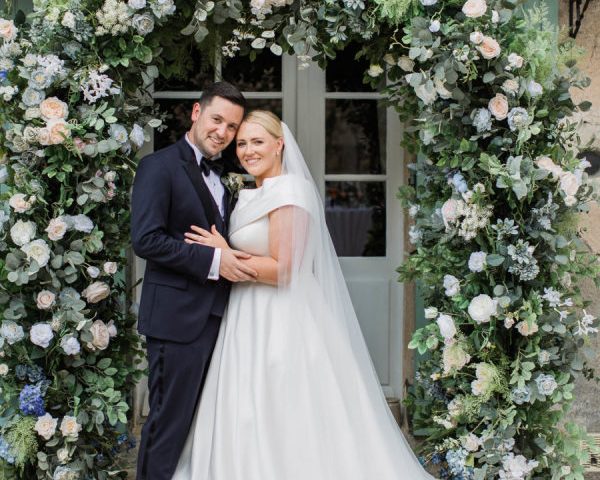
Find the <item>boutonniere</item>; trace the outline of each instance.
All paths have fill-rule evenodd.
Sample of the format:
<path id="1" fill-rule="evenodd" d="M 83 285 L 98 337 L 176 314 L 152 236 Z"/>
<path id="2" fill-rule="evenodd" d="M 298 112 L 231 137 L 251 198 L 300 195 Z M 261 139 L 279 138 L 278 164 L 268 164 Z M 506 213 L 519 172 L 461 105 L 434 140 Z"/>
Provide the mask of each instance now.
<path id="1" fill-rule="evenodd" d="M 229 172 L 228 174 L 222 176 L 221 180 L 223 184 L 230 194 L 232 198 L 237 198 L 239 191 L 245 187 L 243 177 L 242 175 L 233 172 Z"/>

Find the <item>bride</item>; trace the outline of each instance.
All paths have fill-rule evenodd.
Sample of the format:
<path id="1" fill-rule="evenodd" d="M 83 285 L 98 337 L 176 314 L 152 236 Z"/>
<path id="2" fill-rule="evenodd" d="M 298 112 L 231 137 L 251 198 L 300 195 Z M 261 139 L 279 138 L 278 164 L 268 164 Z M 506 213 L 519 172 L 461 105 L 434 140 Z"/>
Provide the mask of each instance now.
<path id="1" fill-rule="evenodd" d="M 257 188 L 242 190 L 230 222 L 230 245 L 217 233 L 196 228 L 186 235 L 187 241 L 223 248 L 234 248 L 254 255 L 248 261 L 259 274 L 257 283 L 242 283 L 234 285 L 220 331 L 202 396 L 173 480 L 417 480 L 433 478 L 420 465 L 390 413 L 365 344 L 326 225 L 319 195 L 297 144 L 287 126 L 269 111 L 253 111 L 245 118 L 236 137 L 237 155 L 246 171 L 254 176 Z"/>

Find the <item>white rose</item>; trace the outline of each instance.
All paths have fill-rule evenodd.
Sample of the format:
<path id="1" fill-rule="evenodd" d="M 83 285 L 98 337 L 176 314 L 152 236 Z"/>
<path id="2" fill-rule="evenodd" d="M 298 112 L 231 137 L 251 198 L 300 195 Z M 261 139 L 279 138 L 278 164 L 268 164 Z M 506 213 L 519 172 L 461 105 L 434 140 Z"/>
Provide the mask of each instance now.
<path id="1" fill-rule="evenodd" d="M 110 320 L 107 325 L 107 329 L 110 337 L 113 338 L 117 336 L 118 332 L 113 320 Z"/>
<path id="2" fill-rule="evenodd" d="M 514 325 L 515 321 L 512 317 L 506 317 L 504 321 L 504 325 L 506 329 L 510 329 Z"/>
<path id="3" fill-rule="evenodd" d="M 76 355 L 80 353 L 81 346 L 79 342 L 76 337 L 70 336 L 66 336 L 61 339 L 61 347 L 66 355 Z"/>
<path id="4" fill-rule="evenodd" d="M 463 6 L 462 11 L 467 17 L 472 18 L 477 18 L 482 16 L 486 13 L 487 9 L 487 5 L 485 0 L 468 0 Z"/>
<path id="5" fill-rule="evenodd" d="M 456 327 L 453 320 L 451 316 L 444 314 L 440 314 L 436 321 L 439 328 L 440 332 L 442 336 L 446 340 L 450 340 L 456 335 L 457 331 Z"/>
<path id="6" fill-rule="evenodd" d="M 370 65 L 368 72 L 367 72 L 369 76 L 374 77 L 374 78 L 379 76 L 384 72 L 383 68 L 379 65 L 374 64 L 376 65 Z"/>
<path id="7" fill-rule="evenodd" d="M 512 68 L 520 68 L 523 66 L 524 60 L 521 56 L 513 52 L 513 53 L 509 54 L 507 60 L 508 58 L 509 67 Z"/>
<path id="8" fill-rule="evenodd" d="M 451 275 L 445 275 L 443 281 L 443 285 L 445 289 L 445 294 L 450 297 L 456 296 L 460 291 L 460 284 L 457 278 Z"/>
<path id="9" fill-rule="evenodd" d="M 539 329 L 538 324 L 534 322 L 531 326 L 530 326 L 528 322 L 524 321 L 520 321 L 516 326 L 516 327 L 520 334 L 524 336 L 528 336 L 533 334 L 537 332 Z"/>
<path id="10" fill-rule="evenodd" d="M 55 303 L 55 298 L 56 298 L 54 293 L 48 290 L 43 290 L 38 293 L 36 300 L 37 306 L 40 309 L 50 309 Z"/>
<path id="11" fill-rule="evenodd" d="M 51 437 L 55 434 L 57 426 L 58 419 L 53 418 L 48 412 L 45 415 L 38 417 L 34 428 L 39 435 L 46 440 L 50 440 Z"/>
<path id="12" fill-rule="evenodd" d="M 58 218 L 51 219 L 48 226 L 45 230 L 48 234 L 48 238 L 53 241 L 57 241 L 63 238 L 68 229 L 68 225 L 63 219 L 62 217 L 56 217 Z"/>
<path id="13" fill-rule="evenodd" d="M 143 128 L 139 124 L 134 124 L 130 133 L 129 138 L 133 145 L 134 145 L 138 148 L 142 147 L 145 141 Z M 115 181 L 114 180 L 106 180 L 109 181 Z"/>
<path id="14" fill-rule="evenodd" d="M 494 117 L 498 120 L 503 120 L 508 116 L 509 107 L 507 97 L 503 94 L 497 93 L 495 97 L 490 100 L 488 104 L 488 108 Z"/>
<path id="15" fill-rule="evenodd" d="M 35 260 L 40 267 L 46 266 L 50 258 L 50 250 L 46 242 L 42 239 L 38 239 L 31 242 L 21 247 L 21 249 L 26 255 L 28 260 Z"/>
<path id="16" fill-rule="evenodd" d="M 531 97 L 535 97 L 539 96 L 543 94 L 543 89 L 542 85 L 538 83 L 533 80 L 530 80 L 527 85 L 527 90 Z"/>
<path id="17" fill-rule="evenodd" d="M 106 325 L 102 320 L 95 320 L 90 328 L 90 332 L 93 337 L 92 342 L 92 346 L 100 350 L 104 350 L 108 347 L 110 339 L 110 334 Z"/>
<path id="18" fill-rule="evenodd" d="M 92 278 L 96 278 L 99 276 L 100 272 L 99 268 L 98 268 L 94 266 L 89 266 L 88 268 L 87 266 L 87 271 L 88 275 Z"/>
<path id="19" fill-rule="evenodd" d="M 47 348 L 54 336 L 51 326 L 47 323 L 38 323 L 33 325 L 30 331 L 30 339 L 32 343 L 43 348 Z"/>
<path id="20" fill-rule="evenodd" d="M 81 294 L 86 297 L 86 300 L 90 303 L 97 303 L 104 299 L 108 297 L 110 293 L 110 287 L 106 283 L 102 282 L 94 282 L 87 287 Z"/>
<path id="21" fill-rule="evenodd" d="M 0 365 L 0 376 L 4 376 L 9 372 L 9 368 L 7 364 L 3 363 L 1 364 Z"/>
<path id="22" fill-rule="evenodd" d="M 117 271 L 118 266 L 116 262 L 105 262 L 103 266 L 103 269 L 106 274 L 110 275 L 114 275 Z"/>
<path id="23" fill-rule="evenodd" d="M 28 243 L 35 237 L 36 231 L 36 227 L 35 223 L 28 221 L 25 222 L 19 219 L 13 226 L 10 231 L 10 235 L 12 240 L 15 245 L 22 246 Z"/>
<path id="24" fill-rule="evenodd" d="M 492 316 L 496 315 L 497 303 L 491 297 L 485 294 L 481 294 L 472 299 L 468 308 L 468 313 L 475 322 L 479 324 L 489 322 Z"/>
<path id="25" fill-rule="evenodd" d="M 35 197 L 31 197 L 30 196 L 28 200 L 26 195 L 21 193 L 16 193 L 10 197 L 9 202 L 10 207 L 17 213 L 23 213 L 28 211 L 32 206 L 35 201 Z"/>
<path id="26" fill-rule="evenodd" d="M 55 119 L 66 119 L 68 115 L 68 105 L 56 97 L 49 97 L 42 101 L 40 105 L 40 114 L 44 120 L 49 121 Z"/>
<path id="27" fill-rule="evenodd" d="M 470 271 L 475 272 L 482 272 L 486 265 L 487 253 L 479 251 L 481 252 L 475 252 L 471 253 L 468 263 L 468 267 Z"/>
<path id="28" fill-rule="evenodd" d="M 429 307 L 425 308 L 425 318 L 430 319 L 435 319 L 438 315 L 438 309 L 435 307 Z"/>
<path id="29" fill-rule="evenodd" d="M 581 185 L 581 179 L 577 177 L 574 173 L 570 172 L 563 172 L 560 178 L 560 188 L 564 193 L 568 197 L 574 197 L 578 190 Z"/>
<path id="30" fill-rule="evenodd" d="M 70 416 L 65 416 L 62 421 L 60 427 L 61 432 L 64 437 L 68 437 L 72 439 L 77 439 L 78 435 L 82 428 L 80 424 L 77 422 L 76 417 Z"/>
<path id="31" fill-rule="evenodd" d="M 481 44 L 483 42 L 484 36 L 481 32 L 477 31 L 475 31 L 471 33 L 469 38 L 471 42 L 477 45 Z"/>
<path id="32" fill-rule="evenodd" d="M 437 20 L 432 20 L 429 27 L 430 32 L 435 33 L 436 33 L 440 30 L 441 26 L 440 21 L 436 19 Z"/>
<path id="33" fill-rule="evenodd" d="M 499 43 L 494 39 L 488 36 L 484 36 L 481 44 L 477 47 L 484 59 L 492 59 L 497 57 L 501 54 L 501 49 Z"/>
<path id="34" fill-rule="evenodd" d="M 535 162 L 538 167 L 542 169 L 546 170 L 551 173 L 554 180 L 558 180 L 562 176 L 564 172 L 562 168 L 554 163 L 551 158 L 545 156 L 541 156 L 536 158 Z"/>
<path id="35" fill-rule="evenodd" d="M 467 451 L 474 452 L 478 450 L 480 446 L 480 440 L 475 434 L 471 433 L 470 434 L 461 438 L 461 441 L 462 445 Z"/>
<path id="36" fill-rule="evenodd" d="M 12 20 L 7 20 L 0 17 L 0 35 L 5 41 L 9 42 L 15 39 L 18 31 Z"/>
<path id="37" fill-rule="evenodd" d="M 441 210 L 443 221 L 446 227 L 447 228 L 458 219 L 459 206 L 460 202 L 454 199 L 450 198 L 442 205 Z"/>
<path id="38" fill-rule="evenodd" d="M 68 462 L 70 458 L 69 452 L 68 448 L 64 447 L 57 451 L 57 455 L 58 461 L 62 464 L 64 464 Z"/>

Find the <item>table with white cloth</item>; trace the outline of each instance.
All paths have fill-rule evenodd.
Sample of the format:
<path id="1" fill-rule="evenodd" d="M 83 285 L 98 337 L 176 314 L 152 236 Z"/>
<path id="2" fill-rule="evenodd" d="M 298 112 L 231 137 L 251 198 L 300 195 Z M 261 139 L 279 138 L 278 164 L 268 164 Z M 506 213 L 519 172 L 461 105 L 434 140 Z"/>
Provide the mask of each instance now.
<path id="1" fill-rule="evenodd" d="M 327 206 L 325 210 L 326 221 L 338 256 L 362 256 L 366 245 L 368 241 L 369 232 L 372 226 L 373 207 L 353 207 Z"/>

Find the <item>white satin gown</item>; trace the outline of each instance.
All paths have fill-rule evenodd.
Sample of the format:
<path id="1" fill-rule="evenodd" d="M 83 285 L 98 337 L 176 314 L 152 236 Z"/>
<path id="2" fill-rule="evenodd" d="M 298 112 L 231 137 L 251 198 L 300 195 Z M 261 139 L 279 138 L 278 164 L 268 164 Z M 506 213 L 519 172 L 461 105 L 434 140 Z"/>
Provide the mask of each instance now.
<path id="1" fill-rule="evenodd" d="M 233 286 L 227 311 L 224 317 L 201 399 L 173 480 L 417 480 L 433 478 L 422 469 L 391 415 L 380 387 L 369 387 L 357 372 L 356 359 L 344 338 L 324 339 L 328 317 L 327 302 L 313 276 L 309 272 L 302 277 L 302 295 L 284 288 L 254 283 L 237 284 Z M 242 190 L 231 219 L 230 242 L 233 248 L 257 255 L 269 255 L 269 212 L 283 205 L 302 204 L 286 187 L 286 180 L 276 177 L 255 190 Z M 334 355 L 329 346 L 332 340 L 337 344 Z"/>

